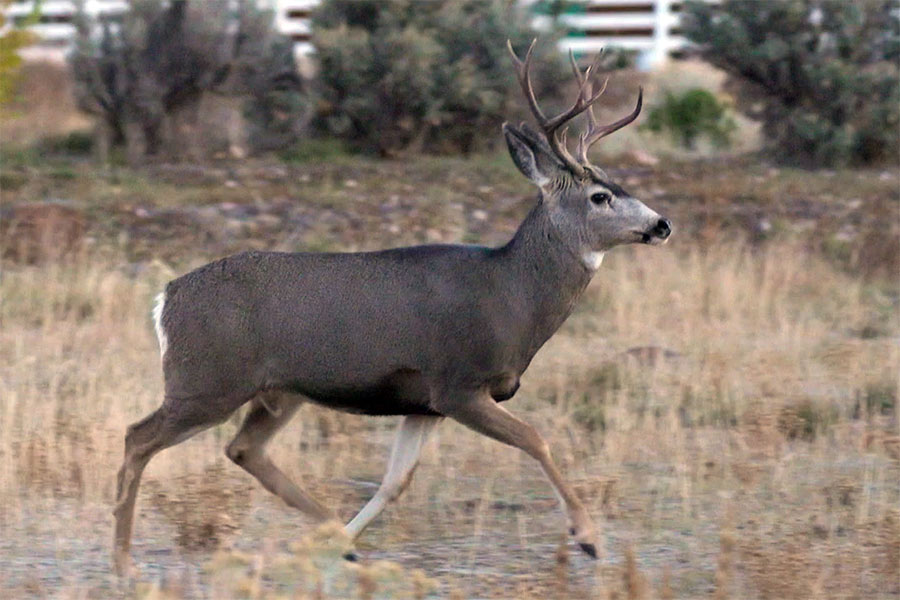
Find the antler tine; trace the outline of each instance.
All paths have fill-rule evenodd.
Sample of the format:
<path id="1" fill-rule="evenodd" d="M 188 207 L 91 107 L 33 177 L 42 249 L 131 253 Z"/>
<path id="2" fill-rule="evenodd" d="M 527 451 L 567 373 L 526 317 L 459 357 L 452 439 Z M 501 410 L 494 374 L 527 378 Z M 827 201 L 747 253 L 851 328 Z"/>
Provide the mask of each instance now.
<path id="1" fill-rule="evenodd" d="M 600 139 L 627 125 L 636 119 L 642 109 L 642 86 L 639 90 L 639 95 L 635 109 L 627 116 L 611 124 L 604 126 L 599 125 L 593 112 L 592 105 L 587 106 L 587 114 L 589 125 L 588 130 L 580 136 L 577 152 L 579 160 L 583 165 L 590 165 L 587 155 L 589 148 Z M 599 52 L 590 66 L 582 73 L 575 60 L 573 52 L 569 50 L 569 57 L 571 66 L 576 78 L 582 85 L 589 80 L 593 69 L 598 66 L 603 50 Z M 593 95 L 598 96 L 604 92 L 609 81 L 609 76 L 604 81 L 601 91 Z"/>
<path id="2" fill-rule="evenodd" d="M 588 129 L 579 136 L 579 140 L 577 152 L 579 160 L 583 164 L 590 164 L 586 154 L 590 145 L 587 141 L 592 131 L 596 130 L 599 125 L 593 110 L 592 105 L 587 108 L 586 112 L 588 119 Z M 604 93 L 609 81 L 609 77 L 606 77 L 597 95 Z"/>
<path id="3" fill-rule="evenodd" d="M 579 86 L 578 95 L 575 102 L 570 108 L 554 118 L 549 119 L 546 126 L 555 130 L 561 125 L 583 112 L 596 102 L 605 90 L 605 85 L 599 92 L 593 93 L 584 93 L 588 90 L 589 84 L 589 80 L 587 77 L 579 81 Z"/>
<path id="4" fill-rule="evenodd" d="M 508 50 L 513 60 L 518 80 L 531 109 L 541 126 L 546 122 L 546 118 L 538 105 L 530 79 L 530 75 L 529 71 L 532 54 L 538 38 L 534 38 L 531 43 L 526 53 L 524 61 L 520 60 L 516 54 L 509 39 L 507 41 Z"/>
<path id="5" fill-rule="evenodd" d="M 599 126 L 591 104 L 586 111 L 588 122 L 588 130 L 579 136 L 579 140 L 577 152 L 580 163 L 587 165 L 590 163 L 587 157 L 587 153 L 589 146 L 585 141 L 591 132 Z M 589 80 L 593 70 L 599 66 L 602 55 L 605 49 L 601 49 L 595 57 L 593 62 L 586 69 L 583 74 L 577 63 L 572 50 L 570 48 L 569 55 L 570 65 L 578 82 L 583 85 L 585 81 Z M 601 90 L 597 95 L 601 95 L 605 90 L 609 81 L 609 76 L 604 81 Z"/>
<path id="6" fill-rule="evenodd" d="M 595 57 L 594 61 L 586 69 L 583 74 L 577 64 L 573 51 L 569 48 L 569 58 L 573 73 L 580 86 L 584 86 L 586 81 L 589 80 L 594 69 L 599 66 L 600 59 L 605 49 L 600 50 Z M 592 105 L 587 106 L 587 114 L 590 126 L 596 126 L 597 124 Z M 603 84 L 601 91 L 596 95 L 598 96 L 604 93 L 610 77 L 607 77 Z"/>
<path id="7" fill-rule="evenodd" d="M 642 108 L 642 99 L 643 89 L 639 86 L 639 93 L 636 105 L 634 109 L 630 114 L 615 122 L 601 127 L 596 127 L 596 121 L 592 122 L 589 131 L 582 135 L 579 142 L 578 152 L 580 160 L 585 164 L 589 164 L 587 157 L 587 152 L 590 147 L 602 138 L 624 127 L 634 121 L 640 113 Z"/>

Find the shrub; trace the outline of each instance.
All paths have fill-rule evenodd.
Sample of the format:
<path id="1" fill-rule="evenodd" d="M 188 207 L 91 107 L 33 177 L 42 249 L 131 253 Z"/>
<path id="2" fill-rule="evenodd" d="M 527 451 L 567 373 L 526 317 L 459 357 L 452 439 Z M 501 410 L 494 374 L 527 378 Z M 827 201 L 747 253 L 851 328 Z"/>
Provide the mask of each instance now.
<path id="1" fill-rule="evenodd" d="M 12 0 L 0 0 L 0 42 L 0 107 L 14 100 L 22 60 L 18 53 L 19 49 L 33 42 L 33 36 L 23 28 L 7 23 L 8 19 L 5 10 Z M 39 5 L 35 3 L 31 17 L 26 20 L 26 24 L 36 21 L 39 14 Z"/>
<path id="2" fill-rule="evenodd" d="M 320 127 L 365 149 L 385 155 L 418 149 L 471 151 L 497 140 L 496 129 L 522 102 L 506 46 L 507 38 L 521 54 L 534 35 L 528 24 L 527 14 L 516 4 L 499 0 L 467 0 L 423 3 L 410 0 L 337 0 L 323 4 L 313 17 L 314 38 L 319 62 L 317 81 L 323 107 L 319 121 Z M 557 90 L 565 72 L 553 40 L 543 39 L 535 50 L 533 77 L 539 93 Z"/>
<path id="3" fill-rule="evenodd" d="M 52 155 L 85 156 L 90 155 L 93 148 L 94 139 L 89 133 L 81 131 L 74 131 L 67 134 L 47 137 L 42 140 L 38 145 L 42 155 Z"/>
<path id="4" fill-rule="evenodd" d="M 134 0 L 120 24 L 91 22 L 85 14 L 78 14 L 76 48 L 69 59 L 76 83 L 76 95 L 80 108 L 96 116 L 105 131 L 104 140 L 108 145 L 125 145 L 133 159 L 148 155 L 168 154 L 170 159 L 182 148 L 198 149 L 204 135 L 225 130 L 233 137 L 233 122 L 218 122 L 207 132 L 201 131 L 201 103 L 215 94 L 237 100 L 244 109 L 232 110 L 229 119 L 239 120 L 246 115 L 249 141 L 256 149 L 282 144 L 294 138 L 303 119 L 302 83 L 295 67 L 290 40 L 276 33 L 271 12 L 259 9 L 252 0 L 234 5 L 228 0 L 210 0 L 189 3 L 185 0 Z"/>
<path id="5" fill-rule="evenodd" d="M 843 0 L 725 0 L 717 5 L 690 0 L 685 7 L 684 34 L 699 45 L 703 58 L 728 72 L 740 108 L 750 116 L 762 121 L 764 134 L 772 143 L 776 157 L 787 162 L 836 165 L 896 160 L 900 151 L 897 132 L 900 121 L 900 17 L 894 0 L 850 2 Z"/>
<path id="6" fill-rule="evenodd" d="M 698 138 L 706 137 L 717 147 L 726 147 L 730 145 L 730 137 L 736 126 L 733 119 L 727 114 L 726 106 L 718 101 L 715 96 L 706 90 L 695 88 L 677 96 L 668 91 L 663 103 L 650 111 L 645 127 L 652 131 L 659 132 L 665 130 L 683 146 L 688 149 L 694 149 Z"/>

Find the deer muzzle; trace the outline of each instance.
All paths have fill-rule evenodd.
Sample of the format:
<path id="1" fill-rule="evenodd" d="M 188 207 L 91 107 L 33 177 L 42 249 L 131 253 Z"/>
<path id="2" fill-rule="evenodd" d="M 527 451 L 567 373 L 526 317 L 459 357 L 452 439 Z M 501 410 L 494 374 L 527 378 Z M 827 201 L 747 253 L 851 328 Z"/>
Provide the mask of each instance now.
<path id="1" fill-rule="evenodd" d="M 660 218 L 655 226 L 642 234 L 642 242 L 648 244 L 655 245 L 664 243 L 671 234 L 672 230 L 671 223 L 668 219 Z"/>

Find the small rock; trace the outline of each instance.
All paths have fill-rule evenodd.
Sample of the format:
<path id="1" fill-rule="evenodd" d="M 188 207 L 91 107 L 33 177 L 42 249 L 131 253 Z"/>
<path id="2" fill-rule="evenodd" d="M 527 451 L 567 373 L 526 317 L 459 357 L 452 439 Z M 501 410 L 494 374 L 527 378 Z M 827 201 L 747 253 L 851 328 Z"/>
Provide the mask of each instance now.
<path id="1" fill-rule="evenodd" d="M 834 234 L 834 240 L 841 242 L 852 242 L 857 236 L 857 232 L 856 228 L 851 225 L 844 225 L 838 232 Z"/>
<path id="2" fill-rule="evenodd" d="M 351 188 L 355 188 L 359 185 L 357 181 L 352 179 L 348 179 L 343 182 L 343 183 L 345 187 Z"/>
<path id="3" fill-rule="evenodd" d="M 486 221 L 488 217 L 488 212 L 482 209 L 477 209 L 472 212 L 472 218 L 478 221 Z"/>
<path id="4" fill-rule="evenodd" d="M 204 225 L 219 226 L 221 222 L 224 218 L 218 208 L 214 206 L 202 206 L 194 209 L 194 217 L 196 221 Z"/>
<path id="5" fill-rule="evenodd" d="M 236 181 L 229 179 L 224 183 L 225 187 L 230 188 L 234 188 L 238 186 L 239 185 Z"/>
<path id="6" fill-rule="evenodd" d="M 228 219 L 224 224 L 223 230 L 226 235 L 234 237 L 243 237 L 247 230 L 247 222 L 237 219 Z"/>
<path id="7" fill-rule="evenodd" d="M 271 229 L 276 228 L 280 225 L 282 220 L 279 216 L 267 213 L 263 213 L 258 215 L 255 219 L 255 221 L 259 226 L 263 228 L 267 228 Z"/>

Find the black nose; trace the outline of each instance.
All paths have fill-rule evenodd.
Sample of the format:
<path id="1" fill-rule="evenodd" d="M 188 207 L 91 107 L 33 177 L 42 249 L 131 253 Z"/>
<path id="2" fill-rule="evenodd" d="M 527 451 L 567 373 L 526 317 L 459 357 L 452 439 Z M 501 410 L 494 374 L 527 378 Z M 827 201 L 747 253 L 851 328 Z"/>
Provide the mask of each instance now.
<path id="1" fill-rule="evenodd" d="M 668 238 L 671 233 L 671 222 L 664 218 L 661 218 L 652 232 L 652 234 L 662 239 Z"/>

